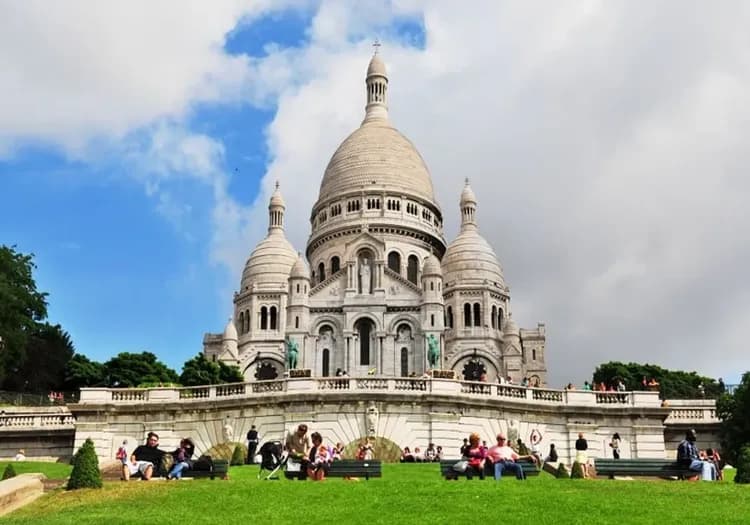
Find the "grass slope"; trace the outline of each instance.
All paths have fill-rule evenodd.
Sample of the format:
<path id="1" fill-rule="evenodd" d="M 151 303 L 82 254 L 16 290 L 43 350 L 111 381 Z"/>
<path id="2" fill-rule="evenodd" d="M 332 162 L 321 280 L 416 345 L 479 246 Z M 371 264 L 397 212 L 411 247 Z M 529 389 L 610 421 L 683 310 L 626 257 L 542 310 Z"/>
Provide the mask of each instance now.
<path id="1" fill-rule="evenodd" d="M 534 524 L 684 524 L 698 520 L 704 523 L 745 524 L 750 523 L 750 487 L 727 482 L 719 483 L 675 482 L 655 480 L 621 481 L 599 480 L 558 480 L 545 473 L 523 482 L 507 478 L 496 484 L 493 480 L 445 481 L 440 478 L 438 465 L 417 464 L 399 465 L 384 464 L 382 479 L 355 482 L 331 478 L 322 483 L 291 481 L 260 481 L 256 479 L 257 467 L 231 467 L 229 480 L 199 480 L 175 482 L 156 481 L 110 482 L 102 490 L 56 491 L 3 519 L 3 523 L 18 524 L 220 523 L 225 524 L 267 523 L 379 524 L 411 523 L 426 524 L 464 523 L 468 521 Z"/>
<path id="2" fill-rule="evenodd" d="M 0 463 L 0 472 L 4 471 L 8 463 L 12 464 L 17 474 L 32 473 L 43 473 L 50 479 L 65 479 L 70 475 L 72 468 L 71 464 L 63 463 L 59 463 L 35 461 L 6 461 Z"/>

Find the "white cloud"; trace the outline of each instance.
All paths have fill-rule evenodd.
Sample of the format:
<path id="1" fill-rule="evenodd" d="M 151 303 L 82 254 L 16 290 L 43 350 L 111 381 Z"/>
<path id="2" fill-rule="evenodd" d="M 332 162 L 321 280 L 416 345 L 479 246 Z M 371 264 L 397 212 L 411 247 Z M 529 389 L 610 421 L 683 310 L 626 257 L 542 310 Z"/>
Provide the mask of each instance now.
<path id="1" fill-rule="evenodd" d="M 412 138 L 430 167 L 447 223 L 448 241 L 455 235 L 458 220 L 457 203 L 463 177 L 469 176 L 479 197 L 481 230 L 497 251 L 512 289 L 515 317 L 526 326 L 546 320 L 549 334 L 549 366 L 555 383 L 584 378 L 596 364 L 610 359 L 648 361 L 675 368 L 692 368 L 714 376 L 737 374 L 748 367 L 742 347 L 743 322 L 750 313 L 750 300 L 743 272 L 750 262 L 747 201 L 750 183 L 743 175 L 750 153 L 745 144 L 750 120 L 750 64 L 745 40 L 748 6 L 741 2 L 712 5 L 663 1 L 644 7 L 626 2 L 593 2 L 548 4 L 489 3 L 472 10 L 454 3 L 410 2 L 407 7 L 420 13 L 426 29 L 426 49 L 409 49 L 386 35 L 382 52 L 389 68 L 391 117 L 396 126 Z M 302 49 L 283 49 L 255 63 L 258 81 L 278 96 L 278 112 L 267 133 L 272 159 L 243 238 L 251 245 L 264 234 L 267 200 L 275 180 L 280 178 L 288 209 L 288 237 L 302 250 L 309 231 L 309 215 L 325 165 L 338 144 L 358 125 L 363 113 L 363 78 L 369 55 L 368 41 L 352 45 L 334 30 L 367 18 L 337 3 L 324 3 L 312 24 L 310 45 Z"/>
<path id="2" fill-rule="evenodd" d="M 308 29 L 309 45 L 298 48 L 267 47 L 265 57 L 232 57 L 221 50 L 225 35 L 241 21 L 248 24 L 272 7 L 255 2 L 106 4 L 23 2 L 0 15 L 0 98 L 14 103 L 0 105 L 0 154 L 9 155 L 27 140 L 56 144 L 72 155 L 90 154 L 91 140 L 119 141 L 153 162 L 142 177 L 148 187 L 169 194 L 169 182 L 182 172 L 211 187 L 214 201 L 214 259 L 232 268 L 236 277 L 248 254 L 267 229 L 267 199 L 279 179 L 287 205 L 288 237 L 302 250 L 309 233 L 309 215 L 326 163 L 339 143 L 361 122 L 364 102 L 363 81 L 373 35 L 379 36 L 390 75 L 390 114 L 395 125 L 412 139 L 430 166 L 451 241 L 458 227 L 457 201 L 464 176 L 469 176 L 478 196 L 480 227 L 498 254 L 511 287 L 515 317 L 523 326 L 547 321 L 549 366 L 554 383 L 583 378 L 597 363 L 611 359 L 643 361 L 726 376 L 749 368 L 742 347 L 750 306 L 745 270 L 750 262 L 748 195 L 750 65 L 745 28 L 749 3 L 652 2 L 647 6 L 626 2 L 475 3 L 400 1 L 388 4 L 321 2 Z M 220 171 L 223 147 L 216 139 L 185 128 L 185 117 L 197 101 L 242 101 L 278 109 L 267 131 L 270 160 L 255 203 L 238 203 L 229 192 L 227 176 Z M 387 25 L 405 14 L 424 21 L 426 49 L 408 48 Z M 164 213 L 179 218 L 185 207 L 164 197 Z M 147 130 L 134 143 L 133 130 Z"/>

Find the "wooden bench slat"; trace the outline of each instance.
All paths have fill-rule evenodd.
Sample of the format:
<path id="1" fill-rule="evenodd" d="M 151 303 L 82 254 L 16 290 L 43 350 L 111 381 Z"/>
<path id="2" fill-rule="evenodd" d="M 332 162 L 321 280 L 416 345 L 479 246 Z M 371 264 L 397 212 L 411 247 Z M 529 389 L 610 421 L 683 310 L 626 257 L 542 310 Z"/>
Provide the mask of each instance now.
<path id="1" fill-rule="evenodd" d="M 595 459 L 595 467 L 598 475 L 613 477 L 617 475 L 648 476 L 664 477 L 679 476 L 691 476 L 697 473 L 682 465 L 672 460 L 660 459 L 619 459 L 619 460 L 604 458 Z"/>
<path id="2" fill-rule="evenodd" d="M 456 479 L 459 477 L 468 477 L 466 472 L 458 472 L 453 469 L 453 465 L 462 459 L 444 459 L 440 461 L 440 471 L 442 476 L 446 478 Z M 533 461 L 527 460 L 520 460 L 518 462 L 521 466 L 526 477 L 539 475 L 539 470 Z M 494 470 L 491 470 L 485 465 L 485 477 L 493 478 L 494 474 Z M 471 471 L 471 477 L 479 477 L 479 475 Z"/>

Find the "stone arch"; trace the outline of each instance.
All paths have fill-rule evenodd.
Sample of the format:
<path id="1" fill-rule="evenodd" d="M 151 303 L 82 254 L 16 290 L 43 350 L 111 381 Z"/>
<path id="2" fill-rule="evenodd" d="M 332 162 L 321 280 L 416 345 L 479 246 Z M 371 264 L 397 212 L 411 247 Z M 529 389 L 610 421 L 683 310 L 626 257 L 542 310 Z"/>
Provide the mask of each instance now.
<path id="1" fill-rule="evenodd" d="M 330 274 L 332 275 L 339 271 L 341 268 L 341 258 L 337 255 L 333 255 L 330 259 L 330 269 L 331 267 Z"/>
<path id="2" fill-rule="evenodd" d="M 262 356 L 258 353 L 253 360 L 248 361 L 242 371 L 243 375 L 247 378 L 248 371 L 253 380 L 264 380 L 258 378 L 258 373 L 262 368 L 265 371 L 261 374 L 270 373 L 269 367 L 273 368 L 276 373 L 276 377 L 267 377 L 266 380 L 275 379 L 281 379 L 286 366 L 284 362 L 277 357 L 272 355 Z"/>
<path id="3" fill-rule="evenodd" d="M 382 251 L 382 247 L 377 245 L 369 239 L 362 239 L 354 245 L 349 247 L 345 256 L 347 260 L 357 260 L 360 253 L 368 249 L 372 254 L 374 259 L 381 259 L 383 256 Z"/>
<path id="4" fill-rule="evenodd" d="M 413 335 L 417 335 L 420 331 L 420 323 L 418 319 L 411 315 L 399 315 L 392 320 L 389 324 L 387 328 L 387 333 L 392 334 L 396 334 L 396 331 L 399 324 L 404 323 L 409 324 Z"/>
<path id="5" fill-rule="evenodd" d="M 418 284 L 419 278 L 420 258 L 415 254 L 410 254 L 407 259 L 407 274 L 405 278 L 414 284 Z"/>
<path id="6" fill-rule="evenodd" d="M 475 355 L 487 361 L 497 368 L 497 357 L 496 359 L 497 350 L 480 347 L 475 348 L 465 348 L 458 351 L 450 358 L 446 365 L 450 369 L 455 369 L 456 365 L 461 361 L 468 358 L 473 358 Z"/>
<path id="7" fill-rule="evenodd" d="M 343 327 L 340 321 L 335 317 L 331 315 L 324 315 L 317 317 L 310 333 L 310 335 L 318 335 L 322 326 L 326 324 L 331 324 L 334 328 L 334 333 L 339 335 L 343 333 Z"/>
<path id="8" fill-rule="evenodd" d="M 401 265 L 403 257 L 399 250 L 395 248 L 391 248 L 388 252 L 386 264 L 388 268 L 392 271 L 401 275 Z"/>
<path id="9" fill-rule="evenodd" d="M 382 324 L 379 319 L 375 316 L 369 313 L 361 312 L 352 318 L 351 323 L 349 327 L 350 330 L 355 330 L 355 326 L 359 321 L 363 319 L 367 319 L 371 321 L 375 326 L 375 332 L 382 332 L 383 328 Z"/>

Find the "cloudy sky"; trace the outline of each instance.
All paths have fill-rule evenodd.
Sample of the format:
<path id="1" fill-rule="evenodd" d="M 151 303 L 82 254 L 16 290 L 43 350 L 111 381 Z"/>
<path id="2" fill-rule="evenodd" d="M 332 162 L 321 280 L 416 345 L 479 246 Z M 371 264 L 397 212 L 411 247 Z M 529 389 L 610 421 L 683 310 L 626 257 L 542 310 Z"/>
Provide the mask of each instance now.
<path id="1" fill-rule="evenodd" d="M 396 0 L 390 2 L 286 1 L 0 2 L 0 242 L 36 254 L 38 286 L 50 293 L 50 318 L 70 331 L 79 352 L 102 361 L 119 352 L 150 350 L 175 368 L 200 351 L 203 332 L 223 329 L 244 261 L 266 231 L 267 201 L 275 181 L 280 181 L 287 205 L 287 235 L 302 250 L 309 233 L 309 212 L 330 154 L 363 117 L 365 71 L 377 36 L 390 76 L 389 102 L 392 122 L 414 142 L 430 166 L 449 241 L 458 233 L 458 195 L 467 176 L 479 197 L 480 229 L 496 250 L 511 289 L 514 317 L 523 327 L 546 321 L 551 384 L 584 380 L 599 363 L 611 360 L 647 362 L 736 381 L 750 366 L 744 340 L 750 321 L 750 205 L 750 146 L 750 3 L 673 1 L 475 2 Z"/>

